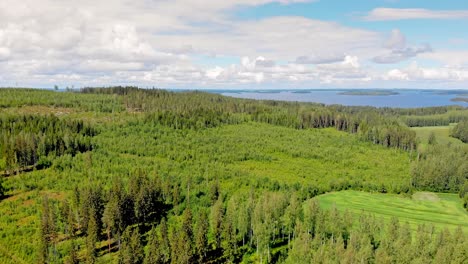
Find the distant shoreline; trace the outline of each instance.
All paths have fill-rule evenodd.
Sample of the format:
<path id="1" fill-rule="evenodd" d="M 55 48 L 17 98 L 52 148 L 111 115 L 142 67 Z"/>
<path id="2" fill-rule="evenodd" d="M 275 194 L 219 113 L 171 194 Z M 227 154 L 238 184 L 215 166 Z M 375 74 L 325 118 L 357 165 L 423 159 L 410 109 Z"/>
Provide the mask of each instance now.
<path id="1" fill-rule="evenodd" d="M 343 95 L 362 96 L 388 96 L 401 94 L 399 92 L 391 91 L 378 91 L 372 90 L 366 91 L 361 90 L 357 91 L 347 91 L 338 93 L 338 95 Z"/>

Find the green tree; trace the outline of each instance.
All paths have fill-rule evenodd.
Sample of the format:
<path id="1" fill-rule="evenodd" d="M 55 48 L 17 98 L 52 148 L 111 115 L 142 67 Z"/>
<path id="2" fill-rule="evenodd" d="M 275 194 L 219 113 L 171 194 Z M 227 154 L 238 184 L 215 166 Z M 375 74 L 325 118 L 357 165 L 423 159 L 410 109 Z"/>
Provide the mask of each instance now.
<path id="1" fill-rule="evenodd" d="M 107 234 L 108 238 L 109 246 L 110 247 L 111 234 L 117 238 L 118 246 L 119 250 L 121 246 L 121 236 L 124 230 L 133 222 L 134 216 L 133 206 L 133 202 L 130 197 L 125 190 L 123 183 L 121 178 L 115 178 L 112 184 L 111 189 L 109 193 L 109 200 L 106 205 L 104 211 L 102 220 L 106 229 Z"/>
<path id="2" fill-rule="evenodd" d="M 313 251 L 312 251 L 310 235 L 303 228 L 300 224 L 297 229 L 298 234 L 296 239 L 293 241 L 292 246 L 288 253 L 288 257 L 285 263 L 297 264 L 308 263 L 312 263 L 312 255 Z"/>
<path id="3" fill-rule="evenodd" d="M 99 228 L 97 224 L 95 213 L 91 209 L 91 215 L 89 219 L 87 227 L 86 248 L 86 263 L 91 264 L 95 263 L 96 261 L 97 256 L 96 247 L 96 243 L 98 242 L 99 234 Z"/>
<path id="4" fill-rule="evenodd" d="M 188 240 L 186 242 L 192 245 L 193 243 L 193 221 L 192 212 L 190 208 L 186 208 L 184 211 L 183 216 L 182 231 L 186 233 L 187 237 Z"/>
<path id="5" fill-rule="evenodd" d="M 144 263 L 147 264 L 159 264 L 164 263 L 162 255 L 160 249 L 160 239 L 158 235 L 156 227 L 153 226 L 153 227 L 150 232 L 148 242 L 148 249 L 146 253 Z"/>
<path id="6" fill-rule="evenodd" d="M 143 246 L 141 242 L 141 237 L 138 228 L 134 228 L 128 227 L 124 232 L 122 238 L 122 247 L 119 252 L 119 263 L 124 264 L 138 264 L 143 263 L 144 257 L 144 251 Z"/>
<path id="7" fill-rule="evenodd" d="M 201 210 L 199 214 L 195 233 L 195 244 L 196 254 L 198 258 L 199 263 L 204 263 L 205 260 L 207 256 L 208 246 L 208 237 L 207 237 L 209 229 L 209 225 L 208 218 L 207 214 L 205 210 Z"/>
<path id="8" fill-rule="evenodd" d="M 302 206 L 296 194 L 294 192 L 291 196 L 290 200 L 289 205 L 286 209 L 285 215 L 283 216 L 283 220 L 286 231 L 288 235 L 288 245 L 290 244 L 291 238 L 291 234 L 293 238 L 295 237 L 294 233 L 295 227 L 295 225 L 299 217 L 301 212 Z"/>
<path id="9" fill-rule="evenodd" d="M 172 263 L 191 263 L 193 256 L 193 241 L 192 218 L 192 214 L 190 208 L 186 208 L 182 216 L 182 226 L 180 230 L 173 230 L 172 233 L 171 246 L 172 254 Z"/>
<path id="10" fill-rule="evenodd" d="M 160 238 L 159 249 L 161 253 L 163 263 L 170 263 L 171 261 L 171 251 L 170 244 L 169 240 L 168 229 L 165 218 L 164 217 L 161 221 L 160 226 L 159 224 Z"/>
<path id="11" fill-rule="evenodd" d="M 51 207 L 48 197 L 44 196 L 42 200 L 41 220 L 39 232 L 39 239 L 40 243 L 39 244 L 38 259 L 40 263 L 48 263 L 50 259 L 49 252 L 51 247 L 54 242 L 56 230 L 55 229 L 55 220 L 54 213 Z"/>
<path id="12" fill-rule="evenodd" d="M 221 245 L 221 241 L 222 227 L 224 211 L 222 199 L 220 196 L 218 199 L 212 207 L 211 210 L 211 229 L 213 236 L 215 240 L 215 247 L 220 249 Z"/>

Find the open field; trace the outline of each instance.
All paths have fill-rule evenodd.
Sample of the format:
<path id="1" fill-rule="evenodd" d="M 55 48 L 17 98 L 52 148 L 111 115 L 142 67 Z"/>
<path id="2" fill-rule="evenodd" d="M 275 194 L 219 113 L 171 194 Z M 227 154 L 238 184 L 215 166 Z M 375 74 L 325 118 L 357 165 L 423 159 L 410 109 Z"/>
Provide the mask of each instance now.
<path id="1" fill-rule="evenodd" d="M 424 148 L 427 144 L 430 133 L 433 132 L 436 138 L 436 142 L 440 144 L 446 144 L 450 143 L 454 145 L 463 145 L 464 143 L 458 139 L 450 136 L 450 130 L 453 128 L 454 124 L 449 125 L 451 126 L 436 126 L 420 127 L 416 127 L 410 128 L 415 131 L 418 139 L 419 139 L 421 143 L 419 146 Z"/>
<path id="2" fill-rule="evenodd" d="M 468 232 L 468 213 L 464 209 L 460 200 L 456 194 L 433 193 L 427 192 L 418 192 L 407 198 L 399 195 L 361 192 L 347 190 L 349 191 L 334 192 L 318 196 L 316 198 L 324 208 L 330 208 L 335 205 L 337 209 L 341 211 L 348 210 L 353 213 L 360 213 L 373 214 L 378 218 L 389 220 L 393 217 L 398 217 L 401 222 L 408 222 L 413 229 L 422 224 L 432 224 L 439 229 L 446 227 L 454 231 L 460 225 L 464 232 Z"/>

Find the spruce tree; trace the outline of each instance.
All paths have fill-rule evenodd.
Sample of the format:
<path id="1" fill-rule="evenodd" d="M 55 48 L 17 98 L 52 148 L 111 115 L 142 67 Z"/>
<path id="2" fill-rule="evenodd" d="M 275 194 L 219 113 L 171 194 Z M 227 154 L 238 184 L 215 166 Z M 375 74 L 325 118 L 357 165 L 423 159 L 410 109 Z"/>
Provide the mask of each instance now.
<path id="1" fill-rule="evenodd" d="M 91 264 L 95 263 L 97 255 L 96 252 L 96 244 L 98 240 L 99 230 L 96 221 L 96 217 L 95 217 L 93 212 L 91 212 L 91 216 L 88 222 L 87 230 L 86 245 L 86 263 Z"/>
<path id="2" fill-rule="evenodd" d="M 208 217 L 206 211 L 202 210 L 199 214 L 195 234 L 195 245 L 196 253 L 198 257 L 198 261 L 202 264 L 205 260 L 208 249 L 208 237 L 207 237 L 209 226 Z"/>
<path id="3" fill-rule="evenodd" d="M 160 249 L 160 240 L 157 231 L 156 227 L 153 226 L 149 234 L 148 243 L 148 248 L 145 257 L 144 263 L 147 264 L 161 264 L 163 263 L 162 259 L 162 255 Z"/>

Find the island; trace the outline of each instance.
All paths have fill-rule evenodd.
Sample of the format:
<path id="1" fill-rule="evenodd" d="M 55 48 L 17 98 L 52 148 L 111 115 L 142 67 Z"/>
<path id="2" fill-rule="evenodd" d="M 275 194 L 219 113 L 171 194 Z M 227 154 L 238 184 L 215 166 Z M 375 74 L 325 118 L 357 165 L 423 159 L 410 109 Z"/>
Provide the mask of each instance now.
<path id="1" fill-rule="evenodd" d="M 463 102 L 468 103 L 468 97 L 454 97 L 456 98 L 452 98 L 451 101 L 456 102 Z"/>

